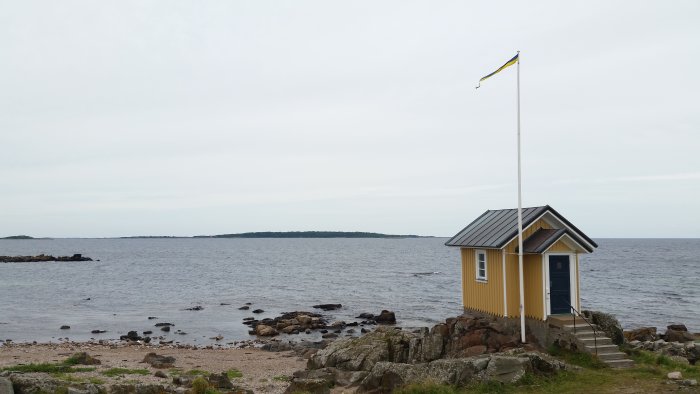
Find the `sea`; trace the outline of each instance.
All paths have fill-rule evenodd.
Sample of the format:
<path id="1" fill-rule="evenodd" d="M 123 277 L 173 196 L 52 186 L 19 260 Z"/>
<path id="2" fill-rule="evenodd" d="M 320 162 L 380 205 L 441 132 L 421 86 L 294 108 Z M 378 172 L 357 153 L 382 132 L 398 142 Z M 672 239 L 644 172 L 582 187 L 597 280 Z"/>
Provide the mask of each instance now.
<path id="1" fill-rule="evenodd" d="M 342 309 L 322 313 L 330 320 L 354 321 L 359 313 L 378 313 L 384 309 L 394 311 L 401 327 L 429 327 L 462 312 L 459 249 L 444 246 L 445 238 L 369 239 L 252 239 L 166 238 L 162 239 L 64 239 L 0 240 L 0 255 L 69 255 L 79 253 L 97 260 L 89 262 L 0 263 L 0 340 L 10 339 L 14 342 L 57 342 L 65 340 L 116 339 L 130 331 L 152 330 L 166 340 L 201 345 L 214 343 L 213 337 L 221 335 L 228 344 L 253 338 L 242 321 L 247 317 L 275 317 L 286 311 L 319 311 L 311 306 L 324 303 L 342 303 Z M 581 293 L 583 309 L 599 310 L 615 315 L 625 329 L 654 325 L 662 332 L 669 323 L 684 323 L 690 331 L 700 332 L 700 239 L 595 239 L 600 246 L 595 252 L 581 257 Z M 169 333 L 160 332 L 153 324 L 167 321 L 176 325 Z M 247 303 L 251 303 L 251 310 L 238 310 Z M 263 309 L 263 313 L 253 314 L 252 309 Z M 60 330 L 61 325 L 70 325 L 70 330 Z M 91 334 L 92 330 L 105 330 L 100 334 Z M 204 308 L 196 311 L 187 309 L 197 306 Z"/>

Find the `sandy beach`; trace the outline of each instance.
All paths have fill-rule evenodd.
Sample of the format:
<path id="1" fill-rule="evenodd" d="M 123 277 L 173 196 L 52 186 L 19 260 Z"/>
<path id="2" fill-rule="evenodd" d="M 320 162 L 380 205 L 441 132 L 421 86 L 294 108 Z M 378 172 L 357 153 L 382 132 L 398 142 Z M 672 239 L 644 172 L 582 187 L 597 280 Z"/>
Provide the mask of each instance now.
<path id="1" fill-rule="evenodd" d="M 305 361 L 293 352 L 271 352 L 253 348 L 237 349 L 228 348 L 212 349 L 135 345 L 83 343 L 63 343 L 61 344 L 11 344 L 0 347 L 0 368 L 21 364 L 38 363 L 60 363 L 76 352 L 85 352 L 101 361 L 94 371 L 88 372 L 70 373 L 70 379 L 99 379 L 106 384 L 123 383 L 170 384 L 175 376 L 194 370 L 218 373 L 233 370 L 241 371 L 241 376 L 231 379 L 234 384 L 257 392 L 274 393 L 282 393 L 288 385 L 287 381 L 293 372 L 305 368 Z M 146 355 L 151 352 L 175 358 L 174 368 L 160 369 L 168 378 L 160 378 L 153 375 L 159 370 L 142 361 Z M 149 375 L 127 374 L 110 377 L 102 373 L 112 368 L 123 368 L 131 370 L 148 369 Z"/>

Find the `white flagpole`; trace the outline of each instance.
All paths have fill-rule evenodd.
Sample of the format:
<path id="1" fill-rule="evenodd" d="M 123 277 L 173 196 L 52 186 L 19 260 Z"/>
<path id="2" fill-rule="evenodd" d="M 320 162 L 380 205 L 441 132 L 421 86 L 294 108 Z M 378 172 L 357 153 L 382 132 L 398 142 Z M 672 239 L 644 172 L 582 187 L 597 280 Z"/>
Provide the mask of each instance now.
<path id="1" fill-rule="evenodd" d="M 523 264 L 522 209 L 521 176 L 521 138 L 520 115 L 520 63 L 519 52 L 518 50 L 517 73 L 517 145 L 518 167 L 518 242 L 519 246 L 518 253 L 519 279 L 519 296 L 520 306 L 519 306 L 521 322 L 521 342 L 525 344 L 526 340 L 524 306 L 524 285 Z"/>

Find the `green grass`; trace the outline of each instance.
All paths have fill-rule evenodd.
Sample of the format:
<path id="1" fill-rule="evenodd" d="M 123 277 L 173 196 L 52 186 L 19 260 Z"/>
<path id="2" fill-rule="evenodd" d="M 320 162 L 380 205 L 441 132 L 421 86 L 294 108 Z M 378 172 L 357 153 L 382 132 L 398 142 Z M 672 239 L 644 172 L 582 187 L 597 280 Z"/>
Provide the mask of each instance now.
<path id="1" fill-rule="evenodd" d="M 239 378 L 243 376 L 242 372 L 236 369 L 228 369 L 230 370 L 226 371 L 226 374 L 229 379 Z"/>
<path id="2" fill-rule="evenodd" d="M 515 384 L 503 384 L 495 381 L 478 383 L 462 388 L 428 382 L 406 386 L 395 391 L 400 394 L 448 394 L 493 393 L 501 394 L 520 393 L 545 394 L 574 393 L 586 394 L 591 393 L 608 393 L 612 394 L 636 392 L 645 393 L 668 392 L 667 373 L 673 371 L 681 371 L 684 379 L 700 379 L 700 366 L 687 365 L 676 361 L 666 356 L 658 355 L 645 351 L 632 351 L 629 357 L 636 362 L 635 367 L 627 369 L 613 369 L 606 366 L 601 366 L 596 358 L 553 348 L 554 355 L 569 363 L 582 367 L 576 370 L 563 371 L 551 376 L 541 376 L 527 373 Z M 670 387 L 677 390 L 676 386 Z"/>
<path id="3" fill-rule="evenodd" d="M 170 368 L 168 371 L 169 375 L 173 376 L 174 377 L 180 376 L 183 374 L 183 370 L 180 368 Z"/>
<path id="4" fill-rule="evenodd" d="M 55 364 L 49 363 L 42 363 L 38 364 L 30 363 L 30 364 L 10 366 L 0 369 L 2 371 L 23 372 L 25 373 L 40 372 L 53 374 L 64 373 L 90 372 L 96 369 L 92 367 L 74 367 L 60 363 Z"/>
<path id="5" fill-rule="evenodd" d="M 61 373 L 50 374 L 55 378 L 66 382 L 77 383 L 84 383 L 86 382 L 98 385 L 101 385 L 105 383 L 105 381 L 101 379 L 94 377 L 77 377 L 71 374 Z"/>
<path id="6" fill-rule="evenodd" d="M 690 365 L 676 361 L 665 355 L 660 355 L 647 351 L 634 349 L 636 350 L 627 350 L 629 357 L 633 360 L 640 366 L 644 366 L 647 370 L 651 371 L 653 370 L 659 373 L 675 371 L 681 371 L 685 379 L 688 378 L 700 379 L 700 366 L 696 365 Z"/>
<path id="7" fill-rule="evenodd" d="M 609 366 L 593 355 L 588 353 L 570 351 L 554 345 L 547 349 L 549 354 L 553 356 L 561 359 L 567 363 L 585 368 L 594 369 L 600 369 L 609 368 Z"/>
<path id="8" fill-rule="evenodd" d="M 134 374 L 141 375 L 148 375 L 151 373 L 146 369 L 138 369 L 116 368 L 111 368 L 101 372 L 101 374 L 110 377 L 114 377 L 118 376 Z"/>
<path id="9" fill-rule="evenodd" d="M 277 381 L 283 382 L 287 382 L 291 381 L 291 378 L 288 376 L 283 375 L 280 375 L 272 377 L 272 380 Z"/>
<path id="10" fill-rule="evenodd" d="M 399 394 L 458 394 L 464 391 L 451 386 L 432 383 L 423 383 L 421 384 L 414 384 L 403 387 L 395 391 L 394 393 Z"/>
<path id="11" fill-rule="evenodd" d="M 205 376 L 209 376 L 211 373 L 207 371 L 197 369 L 193 369 L 186 372 L 184 373 L 187 375 L 193 376 L 198 375 Z"/>
<path id="12" fill-rule="evenodd" d="M 189 393 L 196 394 L 221 394 L 221 392 L 210 386 L 208 381 L 200 376 L 192 381 L 192 388 Z"/>

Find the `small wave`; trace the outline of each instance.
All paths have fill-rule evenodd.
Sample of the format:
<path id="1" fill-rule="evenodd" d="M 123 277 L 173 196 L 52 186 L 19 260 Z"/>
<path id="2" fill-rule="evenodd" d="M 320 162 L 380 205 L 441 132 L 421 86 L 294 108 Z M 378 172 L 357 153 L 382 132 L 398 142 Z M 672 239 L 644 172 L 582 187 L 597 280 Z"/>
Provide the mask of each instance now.
<path id="1" fill-rule="evenodd" d="M 434 272 L 422 272 L 412 273 L 412 275 L 417 277 L 422 276 L 434 275 L 442 273 L 440 271 L 436 271 Z"/>

